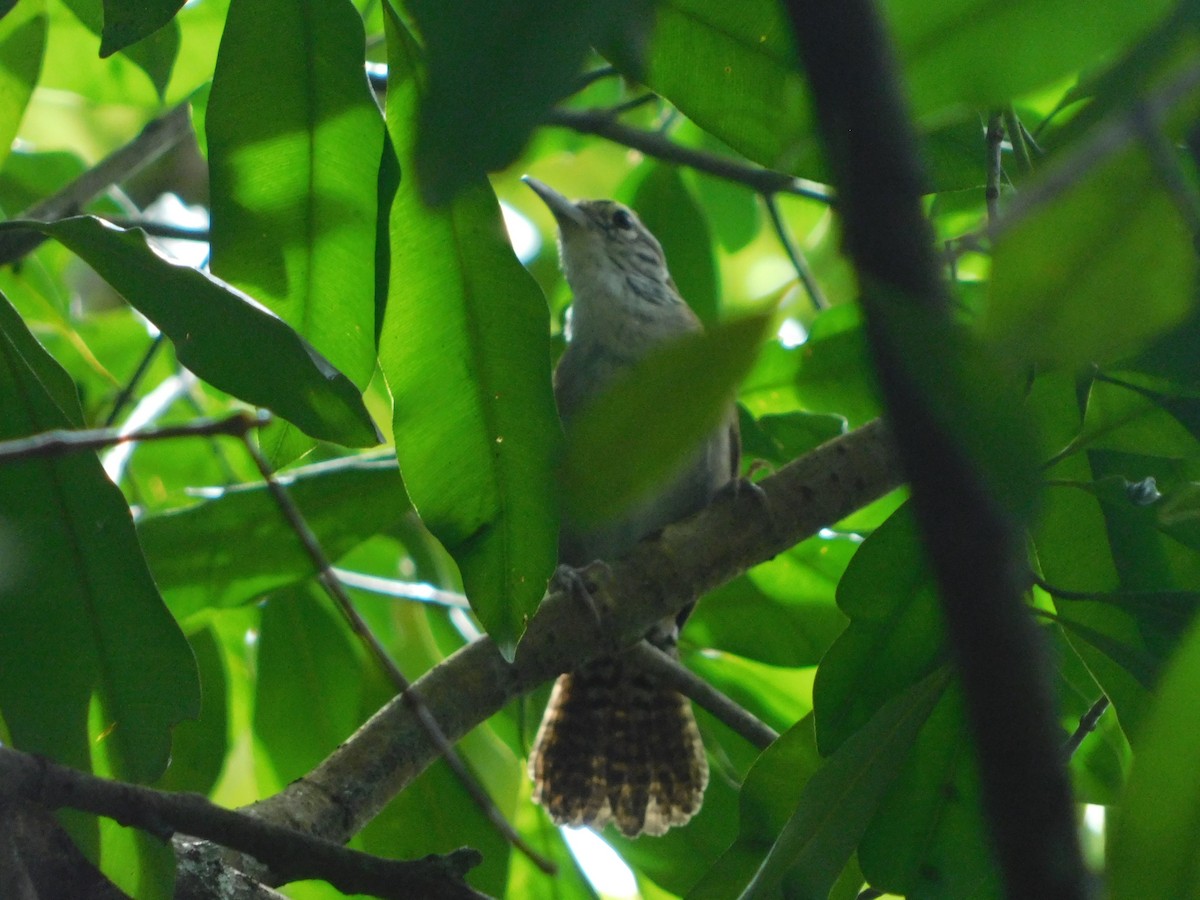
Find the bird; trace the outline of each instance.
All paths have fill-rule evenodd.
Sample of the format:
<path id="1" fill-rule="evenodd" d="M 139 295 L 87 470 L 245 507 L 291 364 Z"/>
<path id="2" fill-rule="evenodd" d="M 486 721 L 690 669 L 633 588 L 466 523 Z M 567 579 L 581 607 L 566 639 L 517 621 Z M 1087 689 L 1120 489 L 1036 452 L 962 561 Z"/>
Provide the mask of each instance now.
<path id="1" fill-rule="evenodd" d="M 534 785 L 533 796 L 557 824 L 601 828 L 611 823 L 625 836 L 662 835 L 672 827 L 686 824 L 700 809 L 709 774 L 707 757 L 690 701 L 624 653 L 597 658 L 557 678 L 530 753 L 529 769 Z M 566 347 L 554 371 L 554 394 L 559 415 L 568 430 L 572 417 L 656 348 L 702 330 L 701 322 L 681 296 L 669 272 L 661 244 L 629 207 L 609 199 L 572 201 L 539 180 L 528 176 L 523 179 L 549 209 L 557 223 L 560 262 L 572 294 Z M 731 405 L 725 420 L 663 484 L 612 521 L 583 525 L 564 514 L 559 537 L 559 564 L 569 570 L 620 557 L 642 538 L 706 507 L 721 490 L 736 483 L 741 453 L 736 413 Z M 677 636 L 690 609 L 656 624 L 646 639 L 677 659 Z"/>

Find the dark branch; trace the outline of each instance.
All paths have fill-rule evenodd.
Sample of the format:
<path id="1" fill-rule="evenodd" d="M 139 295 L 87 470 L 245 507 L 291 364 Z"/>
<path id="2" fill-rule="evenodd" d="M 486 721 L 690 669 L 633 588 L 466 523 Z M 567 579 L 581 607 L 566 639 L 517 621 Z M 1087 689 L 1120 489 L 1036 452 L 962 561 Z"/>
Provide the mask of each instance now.
<path id="1" fill-rule="evenodd" d="M 428 857 L 419 861 L 389 860 L 356 851 L 248 815 L 217 807 L 199 794 L 173 793 L 102 779 L 7 748 L 0 748 L 0 785 L 6 800 L 33 801 L 51 810 L 66 807 L 100 815 L 164 838 L 176 832 L 203 838 L 254 856 L 288 881 L 321 878 L 348 894 L 368 894 L 384 898 L 407 898 L 413 896 L 479 900 L 482 896 L 463 882 L 464 873 L 481 861 L 477 851 L 460 850 L 443 857 Z"/>
<path id="2" fill-rule="evenodd" d="M 739 162 L 729 158 L 682 146 L 673 142 L 661 133 L 631 127 L 617 120 L 611 110 L 586 110 L 556 109 L 551 111 L 545 120 L 547 124 L 601 137 L 666 162 L 689 167 L 723 179 L 742 184 L 766 196 L 778 193 L 793 194 L 826 203 L 834 203 L 834 197 L 821 186 L 778 172 Z"/>
<path id="3" fill-rule="evenodd" d="M 797 273 L 798 278 L 804 286 L 815 310 L 827 309 L 830 305 L 812 271 L 805 256 L 794 240 L 781 214 L 776 196 L 769 194 L 763 197 L 773 227 L 785 252 Z"/>
<path id="4" fill-rule="evenodd" d="M 876 6 L 871 0 L 787 0 L 785 5 L 811 90 L 827 157 L 834 170 L 846 251 L 856 269 L 872 355 L 898 451 L 912 488 L 914 511 L 933 567 L 979 759 L 986 814 L 1009 898 L 1047 897 L 1082 900 L 1086 886 L 1069 783 L 1064 766 L 1046 649 L 1024 604 L 1020 534 L 969 457 L 946 428 L 944 412 L 932 407 L 903 352 L 925 353 L 930 367 L 946 357 L 945 337 L 957 337 L 934 249 L 934 236 L 921 207 L 925 184 L 914 131 L 901 98 L 899 72 Z M 924 347 L 899 342 L 897 323 L 920 323 L 931 341 Z"/>
<path id="5" fill-rule="evenodd" d="M 627 651 L 629 655 L 635 656 L 642 667 L 654 674 L 663 682 L 691 699 L 758 749 L 764 750 L 780 736 L 776 731 L 703 679 L 693 673 L 679 662 L 646 641 L 642 641 Z"/>
<path id="6" fill-rule="evenodd" d="M 0 464 L 33 458 L 47 459 L 82 451 L 100 449 L 124 443 L 191 437 L 208 437 L 222 435 L 243 437 L 251 430 L 266 424 L 270 417 L 264 412 L 254 414 L 239 412 L 222 419 L 205 419 L 184 424 L 124 433 L 112 428 L 85 430 L 58 430 L 36 434 L 23 438 L 0 442 Z"/>

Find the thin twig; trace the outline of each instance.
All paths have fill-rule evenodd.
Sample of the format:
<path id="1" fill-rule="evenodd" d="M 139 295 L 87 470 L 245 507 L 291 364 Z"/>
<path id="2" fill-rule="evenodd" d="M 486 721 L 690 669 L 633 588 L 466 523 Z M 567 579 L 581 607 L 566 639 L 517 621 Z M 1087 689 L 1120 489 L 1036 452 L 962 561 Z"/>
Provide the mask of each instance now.
<path id="1" fill-rule="evenodd" d="M 989 118 L 985 134 L 987 153 L 985 198 L 988 216 L 988 225 L 989 229 L 995 226 L 999 216 L 999 204 L 1000 190 L 1003 171 L 1002 158 L 1002 148 L 1004 136 L 1004 129 L 1000 113 L 995 113 Z"/>
<path id="2" fill-rule="evenodd" d="M 270 419 L 264 411 L 257 414 L 242 411 L 222 419 L 208 419 L 183 424 L 136 431 L 125 434 L 114 428 L 82 430 L 54 430 L 18 439 L 0 442 L 0 464 L 31 458 L 51 458 L 87 450 L 94 450 L 126 443 L 189 437 L 226 435 L 244 438 L 250 430 L 265 425 Z"/>
<path id="3" fill-rule="evenodd" d="M 162 791 L 96 777 L 10 748 L 0 748 L 0 783 L 3 794 L 36 802 L 50 809 L 66 807 L 113 819 L 123 825 L 136 827 L 164 839 L 176 832 L 203 839 L 250 854 L 288 882 L 320 878 L 348 894 L 368 894 L 384 898 L 436 897 L 478 899 L 484 897 L 462 881 L 465 872 L 483 860 L 477 850 L 459 850 L 445 856 L 432 856 L 418 861 L 390 860 L 347 848 L 241 812 L 217 807 L 200 794 Z"/>
<path id="4" fill-rule="evenodd" d="M 1014 107 L 1010 104 L 1005 109 L 1003 115 L 1003 127 L 1009 139 L 1018 167 L 1022 174 L 1028 174 L 1032 172 L 1034 167 L 1030 151 L 1030 140 L 1027 140 L 1027 131 L 1017 115 Z"/>
<path id="5" fill-rule="evenodd" d="M 155 335 L 135 370 L 114 401 L 113 406 L 104 423 L 105 428 L 112 427 L 130 399 L 163 343 L 165 336 L 161 331 Z"/>
<path id="6" fill-rule="evenodd" d="M 125 181 L 145 165 L 153 161 L 175 146 L 191 129 L 189 104 L 185 102 L 145 126 L 139 135 L 55 193 L 23 211 L 17 218 L 42 221 L 53 221 L 79 213 L 87 203 L 110 186 Z M 0 236 L 0 265 L 11 263 L 29 253 L 47 239 L 40 232 L 23 231 Z"/>
<path id="7" fill-rule="evenodd" d="M 614 66 L 604 66 L 585 73 L 577 80 L 570 93 L 573 95 L 581 92 L 598 81 L 613 77 L 620 75 Z"/>
<path id="8" fill-rule="evenodd" d="M 678 661 L 644 640 L 627 651 L 640 665 L 680 693 L 690 698 L 758 749 L 764 750 L 779 737 L 779 733 L 703 679 L 693 673 Z"/>
<path id="9" fill-rule="evenodd" d="M 775 194 L 764 194 L 763 199 L 776 234 L 785 252 L 797 273 L 799 279 L 805 287 L 814 308 L 819 311 L 829 308 L 830 305 L 812 271 L 803 252 L 794 240 L 788 227 L 781 214 Z"/>
<path id="10" fill-rule="evenodd" d="M 1101 717 L 1107 709 L 1110 702 L 1107 696 L 1102 695 L 1081 718 L 1076 729 L 1066 743 L 1064 748 L 1068 758 L 1074 755 L 1088 734 L 1095 730 Z"/>
<path id="11" fill-rule="evenodd" d="M 1162 133 L 1160 116 L 1150 105 L 1138 104 L 1133 108 L 1134 119 L 1143 142 L 1147 149 L 1156 171 L 1193 236 L 1200 236 L 1200 194 L 1180 163 L 1175 147 Z"/>
<path id="12" fill-rule="evenodd" d="M 440 754 L 480 809 L 507 840 L 545 872 L 555 875 L 557 867 L 526 843 L 500 812 L 448 740 L 426 703 L 415 690 L 354 606 L 353 602 L 346 592 L 318 540 L 289 494 L 276 478 L 268 462 L 252 441 L 244 436 L 243 443 L 265 482 L 283 516 L 299 540 L 314 566 L 318 580 L 330 598 L 345 617 L 352 630 L 365 644 Z"/>
<path id="13" fill-rule="evenodd" d="M 727 180 L 742 184 L 765 196 L 777 193 L 792 194 L 830 204 L 834 203 L 834 196 L 825 186 L 771 170 L 739 162 L 730 158 L 683 146 L 673 142 L 660 133 L 631 127 L 615 120 L 610 109 L 584 110 L 554 109 L 545 120 L 548 125 L 565 128 L 584 134 L 592 134 L 639 151 L 650 157 L 691 168 Z"/>

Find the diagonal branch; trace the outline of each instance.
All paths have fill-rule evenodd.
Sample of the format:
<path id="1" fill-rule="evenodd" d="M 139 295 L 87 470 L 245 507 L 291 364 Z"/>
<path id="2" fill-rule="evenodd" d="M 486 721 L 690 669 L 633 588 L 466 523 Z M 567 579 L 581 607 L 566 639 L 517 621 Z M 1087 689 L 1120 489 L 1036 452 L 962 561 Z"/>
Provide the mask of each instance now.
<path id="1" fill-rule="evenodd" d="M 249 853 L 289 881 L 321 878 L 348 894 L 367 894 L 388 899 L 414 896 L 478 900 L 483 896 L 465 884 L 463 874 L 481 860 L 477 851 L 460 850 L 443 857 L 431 857 L 417 861 L 389 860 L 346 848 L 248 815 L 218 807 L 199 794 L 167 792 L 99 778 L 12 749 L 0 747 L 0 796 L 6 801 L 32 801 L 48 809 L 71 808 L 100 815 L 163 837 L 178 832 L 205 839 Z"/>
<path id="2" fill-rule="evenodd" d="M 878 420 L 825 444 L 759 483 L 762 492 L 746 491 L 722 498 L 701 513 L 644 540 L 625 557 L 613 563 L 601 597 L 620 597 L 620 604 L 599 602 L 600 620 L 580 613 L 576 600 L 560 592 L 548 597 L 532 621 L 510 665 L 487 636 L 469 644 L 424 675 L 412 686 L 436 713 L 443 732 L 453 742 L 525 692 L 590 658 L 637 643 L 655 622 L 673 614 L 700 595 L 785 550 L 901 485 L 901 476 L 887 431 Z M 437 757 L 438 752 L 402 697 L 392 700 L 311 773 L 251 807 L 258 816 L 341 842 L 354 834 Z"/>

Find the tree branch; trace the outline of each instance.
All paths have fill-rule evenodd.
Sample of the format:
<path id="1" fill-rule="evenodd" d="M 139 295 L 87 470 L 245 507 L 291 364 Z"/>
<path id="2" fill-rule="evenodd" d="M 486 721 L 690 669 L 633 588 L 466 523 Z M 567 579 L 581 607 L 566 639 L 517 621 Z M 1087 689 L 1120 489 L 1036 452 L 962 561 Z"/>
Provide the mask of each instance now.
<path id="1" fill-rule="evenodd" d="M 145 126 L 139 135 L 55 193 L 22 212 L 17 218 L 44 221 L 53 221 L 79 213 L 87 203 L 110 186 L 124 181 L 172 148 L 191 130 L 189 104 L 185 102 Z M 0 265 L 11 263 L 31 252 L 47 238 L 39 232 L 21 231 L 0 235 Z"/>
<path id="2" fill-rule="evenodd" d="M 660 133 L 631 127 L 617 120 L 610 109 L 578 110 L 553 109 L 545 120 L 547 124 L 601 137 L 663 161 L 692 168 L 723 179 L 740 183 L 766 196 L 778 193 L 793 194 L 826 203 L 834 203 L 834 197 L 821 186 L 786 174 L 739 162 L 732 159 L 679 145 Z"/>
<path id="3" fill-rule="evenodd" d="M 460 850 L 443 857 L 430 857 L 417 861 L 389 860 L 359 852 L 241 813 L 217 807 L 199 794 L 165 792 L 99 778 L 18 751 L 0 747 L 0 790 L 5 801 L 31 801 L 49 809 L 71 808 L 103 816 L 165 838 L 175 831 L 202 838 L 252 855 L 288 881 L 322 878 L 347 894 L 368 894 L 383 898 L 429 897 L 480 900 L 483 896 L 463 882 L 465 872 L 481 861 L 477 851 Z"/>
<path id="4" fill-rule="evenodd" d="M 627 556 L 611 563 L 611 576 L 599 589 L 620 603 L 597 602 L 602 618 L 579 614 L 578 601 L 560 591 L 546 598 L 518 647 L 515 662 L 508 665 L 487 636 L 465 646 L 414 683 L 448 738 L 455 740 L 524 693 L 591 658 L 638 643 L 655 622 L 673 614 L 700 595 L 771 558 L 899 486 L 902 480 L 887 432 L 878 420 L 825 444 L 760 482 L 761 491 L 723 497 L 701 513 L 642 541 Z M 435 759 L 439 753 L 401 696 L 392 700 L 319 766 L 278 794 L 253 804 L 257 816 L 340 842 L 353 835 Z"/>

